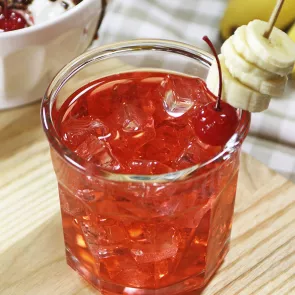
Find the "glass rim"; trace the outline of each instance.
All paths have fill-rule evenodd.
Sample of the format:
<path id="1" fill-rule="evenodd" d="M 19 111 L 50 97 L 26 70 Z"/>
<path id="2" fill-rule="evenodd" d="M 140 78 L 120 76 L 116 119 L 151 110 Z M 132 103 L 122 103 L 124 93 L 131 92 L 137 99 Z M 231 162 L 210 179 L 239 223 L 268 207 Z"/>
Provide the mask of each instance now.
<path id="1" fill-rule="evenodd" d="M 197 172 L 211 164 L 220 160 L 239 146 L 242 142 L 247 132 L 251 117 L 249 112 L 242 110 L 240 112 L 239 124 L 235 133 L 228 141 L 222 150 L 212 158 L 205 162 L 194 165 L 188 168 L 168 173 L 153 175 L 146 175 L 126 174 L 111 172 L 102 168 L 97 165 L 87 161 L 77 155 L 63 144 L 54 126 L 51 116 L 51 109 L 57 95 L 67 81 L 88 64 L 107 59 L 121 53 L 142 51 L 146 50 L 170 52 L 189 57 L 209 67 L 213 60 L 213 56 L 209 53 L 197 47 L 185 43 L 174 41 L 159 39 L 139 39 L 135 40 L 114 43 L 92 49 L 74 59 L 60 70 L 50 83 L 41 102 L 41 120 L 44 131 L 51 147 L 69 164 L 83 173 L 88 173 L 95 178 L 103 178 L 111 181 L 128 182 L 149 182 L 156 183 L 178 181 L 193 177 Z"/>

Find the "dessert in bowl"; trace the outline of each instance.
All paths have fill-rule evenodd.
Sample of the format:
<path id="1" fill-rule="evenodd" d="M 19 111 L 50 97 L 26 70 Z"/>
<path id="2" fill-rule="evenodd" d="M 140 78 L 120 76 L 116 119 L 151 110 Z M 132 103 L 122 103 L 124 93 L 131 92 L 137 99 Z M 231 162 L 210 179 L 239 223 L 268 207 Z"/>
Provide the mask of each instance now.
<path id="1" fill-rule="evenodd" d="M 102 1 L 93 0 L 73 1 L 55 1 L 45 0 L 23 1 L 15 0 L 10 2 L 5 12 L 1 0 L 2 8 L 0 12 L 0 109 L 8 108 L 23 105 L 37 100 L 41 98 L 47 86 L 57 72 L 66 64 L 75 57 L 85 51 L 91 42 L 95 33 L 102 9 Z M 3 21 L 3 15 L 6 13 L 11 22 Z M 14 25 L 19 26 L 15 28 Z"/>

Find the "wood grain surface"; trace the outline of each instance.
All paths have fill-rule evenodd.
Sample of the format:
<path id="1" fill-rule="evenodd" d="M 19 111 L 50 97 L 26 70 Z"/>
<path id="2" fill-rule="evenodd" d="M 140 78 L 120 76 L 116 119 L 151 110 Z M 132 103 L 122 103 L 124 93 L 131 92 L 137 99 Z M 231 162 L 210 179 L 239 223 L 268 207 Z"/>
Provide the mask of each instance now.
<path id="1" fill-rule="evenodd" d="M 0 277 L 0 295 L 76 295 L 99 294 L 66 265 L 64 251 L 56 183 L 50 160 L 48 146 L 40 125 L 39 112 L 39 102 L 22 108 L 0 112 Z M 221 268 L 209 284 L 200 294 L 204 295 L 268 295 L 286 295 L 295 294 L 295 186 L 248 155 L 242 154 L 241 165 L 232 236 L 231 248 Z"/>

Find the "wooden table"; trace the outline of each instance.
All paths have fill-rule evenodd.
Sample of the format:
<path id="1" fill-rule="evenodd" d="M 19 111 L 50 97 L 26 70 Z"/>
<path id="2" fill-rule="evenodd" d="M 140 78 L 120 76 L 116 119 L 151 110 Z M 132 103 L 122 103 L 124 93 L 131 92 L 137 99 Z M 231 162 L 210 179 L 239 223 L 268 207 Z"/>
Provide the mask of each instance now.
<path id="1" fill-rule="evenodd" d="M 67 266 L 65 260 L 57 191 L 55 178 L 50 161 L 48 146 L 40 125 L 39 114 L 39 102 L 22 108 L 0 112 L 0 278 L 0 295 L 73 295 L 100 294 L 85 283 L 74 271 Z M 280 176 L 246 154 L 242 156 L 231 248 L 222 267 L 201 295 L 237 295 L 285 295 L 295 294 L 295 185 Z"/>

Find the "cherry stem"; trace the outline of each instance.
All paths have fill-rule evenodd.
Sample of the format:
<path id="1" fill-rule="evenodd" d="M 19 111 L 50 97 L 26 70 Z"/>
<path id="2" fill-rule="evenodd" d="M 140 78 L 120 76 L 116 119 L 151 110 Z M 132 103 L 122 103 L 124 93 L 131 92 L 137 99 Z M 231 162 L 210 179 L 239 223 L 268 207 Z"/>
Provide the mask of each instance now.
<path id="1" fill-rule="evenodd" d="M 222 87 L 222 74 L 220 61 L 218 57 L 218 55 L 214 46 L 210 39 L 206 36 L 204 36 L 203 39 L 208 45 L 212 51 L 217 63 L 219 75 L 219 88 L 217 100 L 215 108 L 218 111 L 222 110 L 221 109 L 221 105 Z"/>

